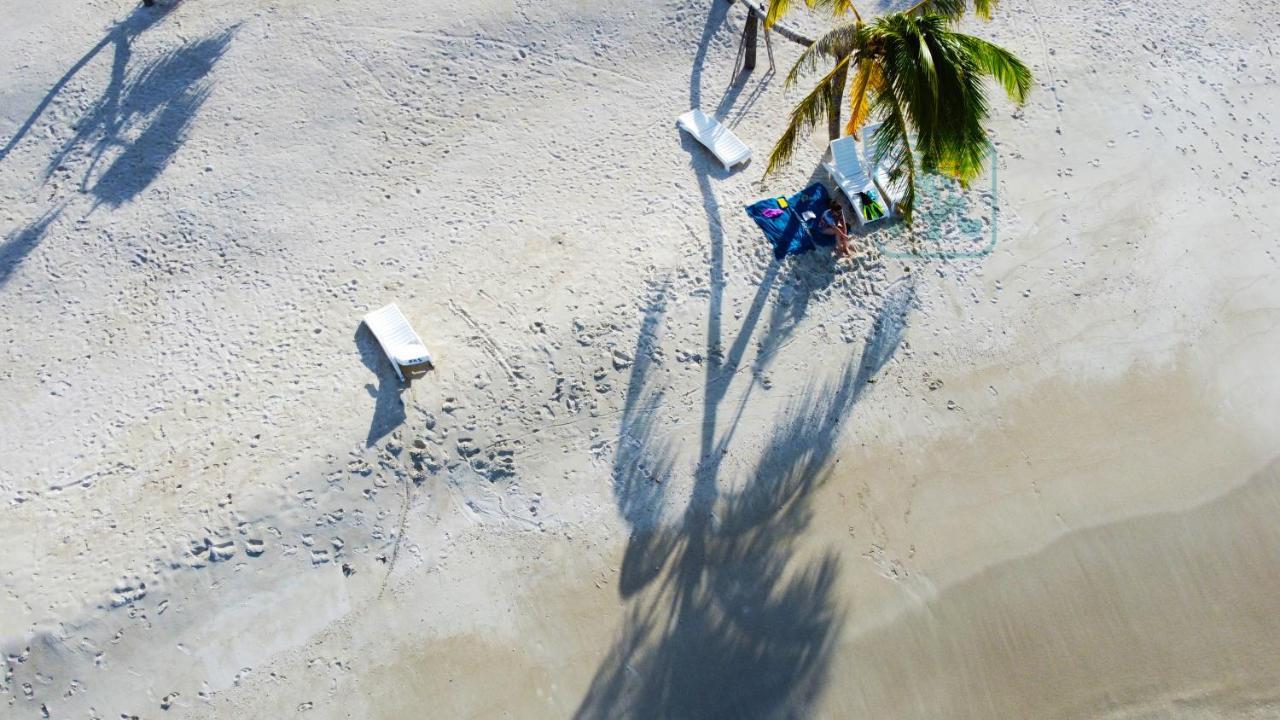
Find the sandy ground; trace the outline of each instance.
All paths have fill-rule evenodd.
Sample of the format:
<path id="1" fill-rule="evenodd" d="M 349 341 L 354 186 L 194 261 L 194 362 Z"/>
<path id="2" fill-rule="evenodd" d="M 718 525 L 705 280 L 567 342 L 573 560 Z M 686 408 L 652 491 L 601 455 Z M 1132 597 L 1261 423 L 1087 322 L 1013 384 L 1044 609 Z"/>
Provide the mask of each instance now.
<path id="1" fill-rule="evenodd" d="M 823 252 L 775 264 L 741 205 L 804 186 L 822 159 L 817 137 L 784 175 L 760 185 L 763 158 L 792 99 L 764 68 L 732 82 L 743 8 L 709 0 L 405 3 L 200 0 L 144 11 L 117 1 L 8 2 L 0 28 L 0 453 L 0 716 L 18 718 L 783 718 L 1280 718 L 1280 309 L 1277 275 L 1280 183 L 1274 4 L 1007 0 L 979 31 L 1027 59 L 1039 81 L 1027 108 L 996 110 L 998 241 L 993 252 L 955 259 L 896 257 L 901 228 L 861 236 L 866 255 L 839 267 Z M 396 300 L 435 350 L 440 367 L 403 392 L 359 317 Z M 757 162 L 728 174 L 674 127 L 673 117 L 693 106 L 718 111 L 757 152 Z M 797 48 L 774 44 L 784 68 Z"/>

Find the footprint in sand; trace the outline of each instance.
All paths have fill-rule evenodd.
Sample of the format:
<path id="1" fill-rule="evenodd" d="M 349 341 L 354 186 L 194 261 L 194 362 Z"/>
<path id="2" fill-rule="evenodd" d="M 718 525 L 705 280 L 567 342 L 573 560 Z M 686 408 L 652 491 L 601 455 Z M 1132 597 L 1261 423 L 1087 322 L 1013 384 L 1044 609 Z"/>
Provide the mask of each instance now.
<path id="1" fill-rule="evenodd" d="M 124 607 L 140 600 L 147 595 L 146 584 L 136 577 L 131 580 L 123 579 L 117 583 L 111 594 L 110 603 L 112 608 Z"/>
<path id="2" fill-rule="evenodd" d="M 208 563 L 209 559 L 207 553 L 209 548 L 205 540 L 193 541 L 188 549 L 188 553 L 185 562 L 186 566 L 191 569 L 198 569 L 203 567 Z"/>
<path id="3" fill-rule="evenodd" d="M 245 553 L 250 557 L 260 557 L 265 551 L 264 542 L 260 539 L 248 539 L 245 543 Z"/>
<path id="4" fill-rule="evenodd" d="M 224 540 L 216 543 L 209 541 L 209 558 L 211 562 L 221 562 L 229 559 L 235 555 L 235 548 L 233 540 Z"/>

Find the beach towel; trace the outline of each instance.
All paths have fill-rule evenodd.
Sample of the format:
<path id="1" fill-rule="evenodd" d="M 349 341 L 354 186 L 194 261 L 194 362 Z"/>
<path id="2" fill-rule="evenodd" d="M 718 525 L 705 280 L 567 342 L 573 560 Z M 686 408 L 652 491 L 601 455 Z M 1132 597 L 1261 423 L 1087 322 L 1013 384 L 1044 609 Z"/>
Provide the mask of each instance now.
<path id="1" fill-rule="evenodd" d="M 820 233 L 819 220 L 830 207 L 830 199 L 826 189 L 821 183 L 814 183 L 800 192 L 788 197 L 777 197 L 761 200 L 746 207 L 746 212 L 762 230 L 772 245 L 775 258 L 780 260 L 789 255 L 800 254 L 814 250 L 817 245 L 831 246 L 835 244 L 835 236 Z"/>

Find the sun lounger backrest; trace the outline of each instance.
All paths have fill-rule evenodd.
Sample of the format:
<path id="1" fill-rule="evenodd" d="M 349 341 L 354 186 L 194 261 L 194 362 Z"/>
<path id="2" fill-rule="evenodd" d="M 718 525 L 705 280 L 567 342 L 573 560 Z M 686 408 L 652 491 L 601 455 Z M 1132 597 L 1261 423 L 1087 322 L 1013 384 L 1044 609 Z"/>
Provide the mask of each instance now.
<path id="1" fill-rule="evenodd" d="M 831 142 L 830 147 L 833 163 L 840 172 L 851 179 L 859 179 L 866 176 L 862 163 L 859 157 L 856 140 L 850 136 L 845 136 Z"/>
<path id="2" fill-rule="evenodd" d="M 861 156 L 865 164 L 870 168 L 874 163 L 874 153 L 875 143 L 874 136 L 883 123 L 872 123 L 862 127 L 859 133 L 862 151 Z"/>
<path id="3" fill-rule="evenodd" d="M 732 131 L 716 120 L 708 116 L 700 110 L 694 109 L 679 117 L 677 121 L 678 126 L 689 133 L 715 155 L 729 171 L 734 165 L 744 162 L 750 158 L 751 150 Z"/>
<path id="4" fill-rule="evenodd" d="M 881 123 L 873 123 L 863 127 L 861 132 L 862 142 L 862 156 L 867 168 L 874 168 L 872 175 L 876 185 L 895 210 L 905 191 L 905 179 L 901 178 L 896 183 L 890 181 L 889 173 L 885 162 L 874 163 L 874 136 L 877 130 L 881 127 Z"/>
<path id="5" fill-rule="evenodd" d="M 882 220 L 886 215 L 886 210 L 865 170 L 865 166 L 859 156 L 857 141 L 852 137 L 843 137 L 831 142 L 829 147 L 832 160 L 825 164 L 835 183 L 848 199 L 859 226 Z M 877 210 L 874 215 L 865 209 L 868 203 Z M 869 199 L 864 201 L 863 194 Z"/>
<path id="6" fill-rule="evenodd" d="M 396 304 L 393 303 L 367 314 L 364 318 L 364 322 L 377 339 L 399 374 L 399 367 L 422 364 L 432 361 L 427 348 Z"/>

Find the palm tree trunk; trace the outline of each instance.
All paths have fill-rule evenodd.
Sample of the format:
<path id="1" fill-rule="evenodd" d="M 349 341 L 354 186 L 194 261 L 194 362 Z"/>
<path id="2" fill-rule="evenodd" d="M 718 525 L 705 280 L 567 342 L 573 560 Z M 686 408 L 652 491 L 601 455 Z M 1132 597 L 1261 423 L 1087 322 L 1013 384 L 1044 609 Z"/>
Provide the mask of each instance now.
<path id="1" fill-rule="evenodd" d="M 805 47 L 812 45 L 814 40 L 792 29 L 780 21 L 769 29 L 788 40 Z M 742 0 L 743 5 L 747 8 L 749 13 L 762 21 L 767 15 L 766 9 L 756 0 Z M 735 0 L 729 0 L 730 4 Z"/>
<path id="2" fill-rule="evenodd" d="M 743 42 L 745 46 L 745 52 L 744 69 L 748 71 L 754 70 L 756 63 L 758 29 L 761 22 L 759 18 L 753 13 L 748 13 L 748 17 L 744 31 Z"/>
<path id="3" fill-rule="evenodd" d="M 841 115 L 843 106 L 843 96 L 847 82 L 847 65 L 840 68 L 833 79 L 834 89 L 828 108 L 828 124 L 829 140 L 836 140 L 842 135 Z"/>

